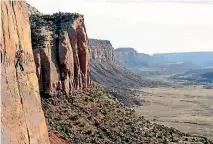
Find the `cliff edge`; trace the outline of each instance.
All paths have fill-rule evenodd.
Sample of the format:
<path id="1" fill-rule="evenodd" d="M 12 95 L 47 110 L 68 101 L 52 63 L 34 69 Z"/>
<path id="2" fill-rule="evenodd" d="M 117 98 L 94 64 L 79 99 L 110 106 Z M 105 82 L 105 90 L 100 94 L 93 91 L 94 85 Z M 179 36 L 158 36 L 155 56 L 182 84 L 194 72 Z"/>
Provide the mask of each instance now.
<path id="1" fill-rule="evenodd" d="M 2 85 L 1 92 L 2 107 L 1 124 L 1 142 L 5 144 L 13 144 L 11 143 L 21 144 L 25 143 L 32 144 L 49 144 L 47 128 L 44 116 L 41 105 L 38 83 L 38 80 L 36 74 L 36 69 L 32 50 L 30 34 L 30 28 L 27 5 L 25 1 L 1 1 L 1 65 L 1 81 Z M 24 57 L 23 55 L 25 71 L 20 71 L 20 67 L 15 68 L 15 54 L 17 49 L 24 50 Z"/>
<path id="2" fill-rule="evenodd" d="M 135 89 L 143 87 L 151 87 L 164 86 L 168 86 L 168 83 L 161 82 L 143 78 L 133 73 L 129 70 L 125 68 L 120 64 L 116 62 L 116 60 L 115 55 L 116 57 L 115 51 L 110 41 L 106 40 L 89 39 L 88 46 L 91 52 L 90 51 L 91 59 L 91 79 L 96 82 L 103 85 L 106 89 L 107 88 L 110 93 L 117 98 L 123 103 L 128 106 L 138 105 L 142 105 L 141 101 L 136 97 L 138 95 L 139 91 L 133 90 L 130 89 Z"/>
<path id="3" fill-rule="evenodd" d="M 90 85 L 90 59 L 89 52 L 87 46 L 87 36 L 86 29 L 84 23 L 84 16 L 76 13 L 63 13 L 59 12 L 52 15 L 31 15 L 30 19 L 31 23 L 31 30 L 32 44 L 34 56 L 36 64 L 36 71 L 39 81 L 40 91 L 46 94 L 51 95 L 61 90 L 64 92 L 68 93 L 74 90 L 78 90 L 86 88 Z"/>

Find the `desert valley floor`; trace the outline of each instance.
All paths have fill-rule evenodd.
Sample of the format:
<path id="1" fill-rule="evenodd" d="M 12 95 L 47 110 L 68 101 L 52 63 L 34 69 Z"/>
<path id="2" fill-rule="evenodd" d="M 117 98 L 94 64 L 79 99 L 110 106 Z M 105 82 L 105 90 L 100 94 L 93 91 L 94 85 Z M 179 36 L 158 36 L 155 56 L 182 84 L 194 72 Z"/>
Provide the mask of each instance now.
<path id="1" fill-rule="evenodd" d="M 205 89 L 200 86 L 186 86 L 183 88 L 146 88 L 139 90 L 143 92 L 139 97 L 145 101 L 144 105 L 136 108 L 137 115 L 144 115 L 145 118 L 153 122 L 164 125 L 169 127 L 173 127 L 183 132 L 188 132 L 192 134 L 198 134 L 209 138 L 213 140 L 213 89 Z"/>

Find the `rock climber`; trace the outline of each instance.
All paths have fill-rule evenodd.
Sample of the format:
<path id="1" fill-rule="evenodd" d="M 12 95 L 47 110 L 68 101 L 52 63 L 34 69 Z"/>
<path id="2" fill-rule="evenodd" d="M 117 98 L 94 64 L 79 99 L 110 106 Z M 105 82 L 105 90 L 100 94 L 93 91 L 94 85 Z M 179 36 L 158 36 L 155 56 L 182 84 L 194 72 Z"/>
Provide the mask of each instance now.
<path id="1" fill-rule="evenodd" d="M 15 68 L 19 67 L 18 66 L 19 64 L 21 71 L 24 71 L 23 63 L 23 59 L 24 51 L 23 50 L 19 50 L 17 51 L 15 56 L 16 60 Z"/>

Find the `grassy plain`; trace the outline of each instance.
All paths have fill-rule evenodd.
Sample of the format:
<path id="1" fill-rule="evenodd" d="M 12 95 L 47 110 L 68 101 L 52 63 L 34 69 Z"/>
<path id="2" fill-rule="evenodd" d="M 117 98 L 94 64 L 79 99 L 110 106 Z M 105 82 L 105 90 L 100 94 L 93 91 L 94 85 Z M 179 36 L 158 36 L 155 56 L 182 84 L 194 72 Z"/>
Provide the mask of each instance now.
<path id="1" fill-rule="evenodd" d="M 205 89 L 201 86 L 186 86 L 182 88 L 146 88 L 139 90 L 144 92 L 140 96 L 141 99 L 145 100 L 145 103 L 141 106 L 136 108 L 137 115 L 143 115 L 147 119 L 153 122 L 164 125 L 169 127 L 173 127 L 183 132 L 199 135 L 205 136 L 212 140 L 213 140 L 213 89 Z"/>

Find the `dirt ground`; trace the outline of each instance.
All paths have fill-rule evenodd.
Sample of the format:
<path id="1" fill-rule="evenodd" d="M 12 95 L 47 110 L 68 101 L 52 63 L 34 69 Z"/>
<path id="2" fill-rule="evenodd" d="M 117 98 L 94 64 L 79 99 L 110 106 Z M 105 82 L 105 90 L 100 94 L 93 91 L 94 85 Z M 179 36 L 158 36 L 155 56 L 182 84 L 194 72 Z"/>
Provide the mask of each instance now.
<path id="1" fill-rule="evenodd" d="M 143 106 L 138 107 L 135 109 L 138 115 L 143 115 L 147 119 L 153 122 L 164 125 L 169 127 L 173 127 L 181 131 L 193 134 L 197 134 L 208 137 L 209 139 L 213 140 L 213 89 L 205 89 L 200 86 L 192 87 L 194 86 L 189 86 L 182 88 L 145 88 L 140 90 L 144 92 L 140 96 L 141 99 L 146 100 Z"/>

